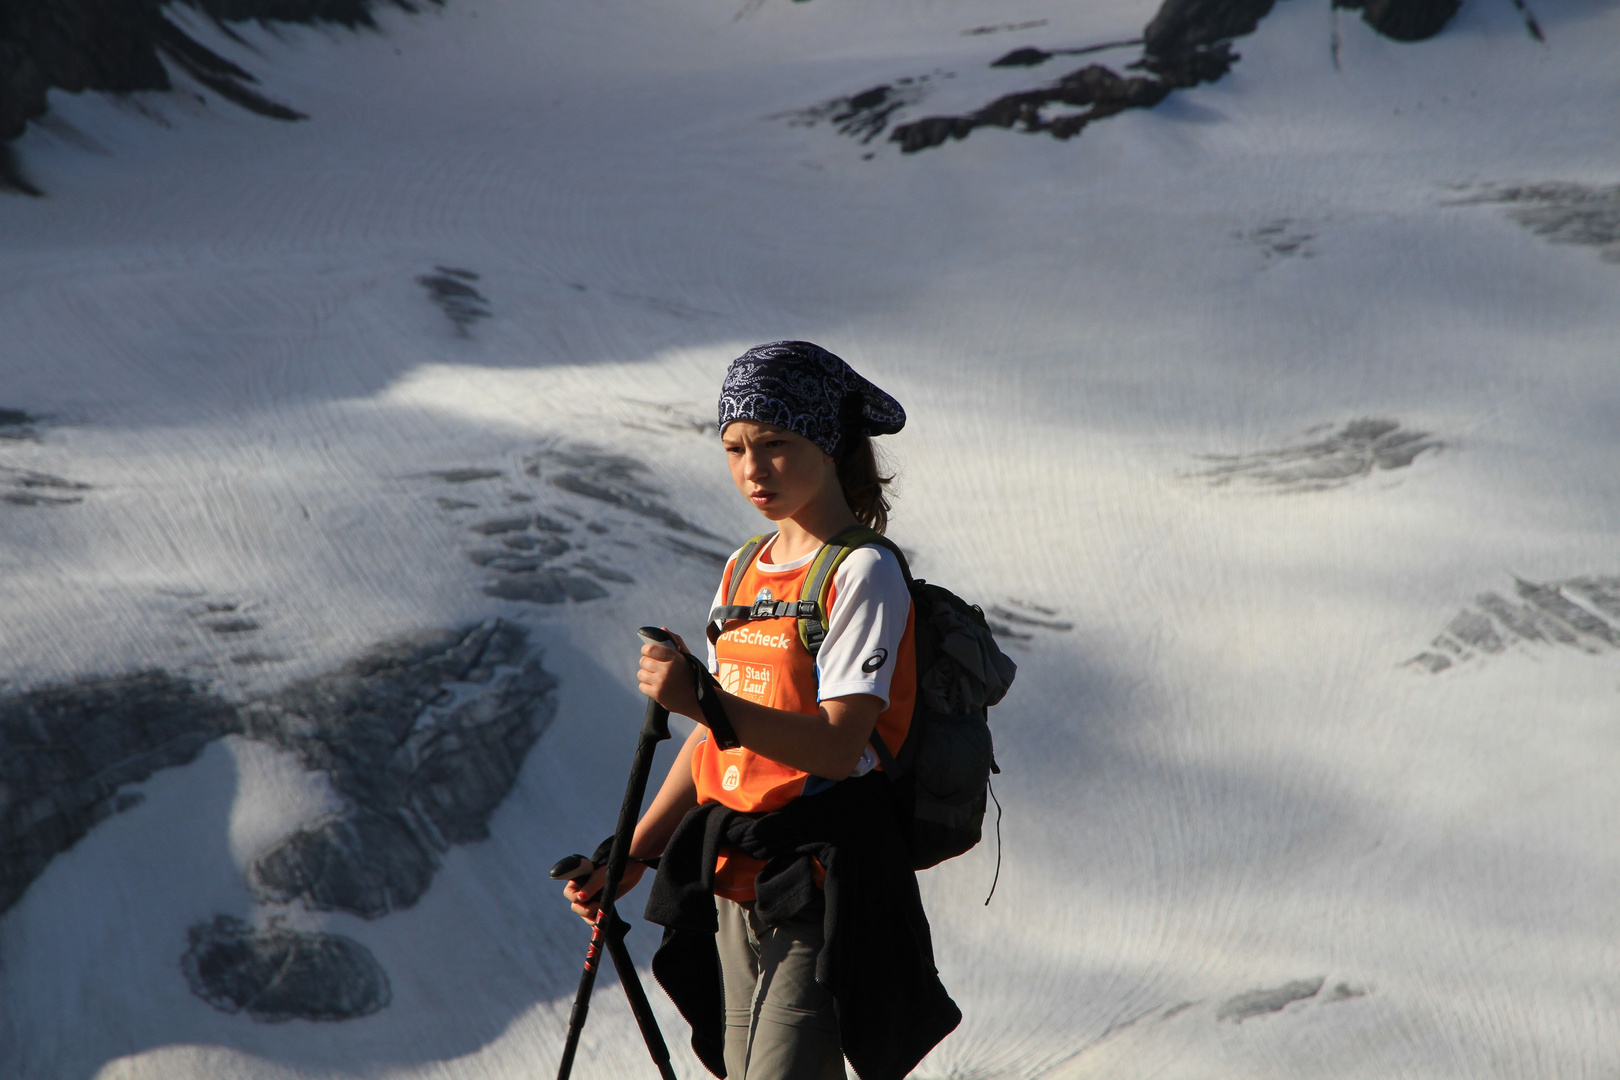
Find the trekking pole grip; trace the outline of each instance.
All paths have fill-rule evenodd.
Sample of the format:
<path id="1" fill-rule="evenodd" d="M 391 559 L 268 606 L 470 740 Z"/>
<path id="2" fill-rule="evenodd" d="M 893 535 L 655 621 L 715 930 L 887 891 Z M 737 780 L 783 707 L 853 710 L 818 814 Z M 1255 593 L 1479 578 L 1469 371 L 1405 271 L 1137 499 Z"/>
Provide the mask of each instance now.
<path id="1" fill-rule="evenodd" d="M 655 741 L 664 741 L 671 737 L 668 724 L 669 712 L 655 700 L 649 700 L 641 733 L 644 738 L 650 738 Z M 653 626 L 644 626 L 637 629 L 638 636 L 648 643 L 665 645 L 671 648 L 676 648 L 674 640 L 670 634 L 662 628 Z"/>

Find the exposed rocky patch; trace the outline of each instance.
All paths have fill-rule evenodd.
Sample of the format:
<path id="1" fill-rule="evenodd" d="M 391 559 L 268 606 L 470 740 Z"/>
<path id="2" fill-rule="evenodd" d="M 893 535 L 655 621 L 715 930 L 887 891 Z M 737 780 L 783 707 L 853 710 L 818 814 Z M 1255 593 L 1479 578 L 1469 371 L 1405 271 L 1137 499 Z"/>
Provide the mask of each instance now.
<path id="1" fill-rule="evenodd" d="M 949 140 L 966 138 L 974 129 L 987 126 L 1048 134 L 1063 141 L 1079 134 L 1088 124 L 1133 108 L 1152 108 L 1175 90 L 1219 79 L 1238 57 L 1225 45 L 1194 50 L 1166 59 L 1148 56 L 1131 66 L 1149 74 L 1125 76 L 1099 64 L 1085 66 L 1039 88 L 1001 96 L 970 114 L 928 117 L 895 127 L 889 138 L 908 154 L 940 145 Z"/>
<path id="2" fill-rule="evenodd" d="M 252 701 L 240 710 L 244 734 L 295 752 L 309 769 L 325 772 L 349 806 L 339 815 L 299 831 L 254 860 L 249 882 L 260 899 L 285 902 L 297 899 L 315 909 L 347 911 L 371 919 L 414 904 L 426 889 L 449 846 L 486 839 L 489 818 L 510 789 L 521 763 L 555 714 L 555 679 L 529 650 L 524 629 L 496 619 L 467 631 L 437 634 L 378 648 L 337 673 L 293 684 L 272 697 Z"/>
<path id="3" fill-rule="evenodd" d="M 837 97 L 805 109 L 772 115 L 769 119 L 786 119 L 791 126 L 813 127 L 826 122 L 839 134 L 855 139 L 864 145 L 870 143 L 885 132 L 897 112 L 919 102 L 926 96 L 930 82 L 937 78 L 951 78 L 951 73 L 941 73 L 902 78 L 846 96 Z"/>
<path id="4" fill-rule="evenodd" d="M 1367 990 L 1360 987 L 1355 987 L 1347 982 L 1341 981 L 1335 985 L 1330 993 L 1322 999 L 1324 1004 L 1331 1004 L 1367 996 Z"/>
<path id="5" fill-rule="evenodd" d="M 1334 489 L 1381 472 L 1409 467 L 1421 453 L 1442 449 L 1444 444 L 1427 433 L 1403 428 L 1396 420 L 1368 418 L 1350 422 L 1336 432 L 1313 441 L 1274 449 L 1235 455 L 1202 455 L 1212 466 L 1195 474 L 1218 487 L 1241 481 L 1287 494 Z"/>
<path id="6" fill-rule="evenodd" d="M 914 153 L 965 138 L 980 127 L 996 127 L 1068 140 L 1090 124 L 1131 109 L 1155 107 L 1173 92 L 1221 79 L 1240 58 L 1230 42 L 1254 31 L 1276 0 L 1165 0 L 1138 38 L 1079 46 L 1019 47 L 988 62 L 991 68 L 1037 67 L 1058 56 L 1078 55 L 1140 45 L 1139 57 L 1118 70 L 1095 63 L 1076 69 L 1044 85 L 1001 95 L 972 111 L 899 122 L 902 113 L 924 100 L 930 78 L 955 77 L 949 73 L 898 79 L 778 117 L 806 127 L 826 121 L 839 133 L 868 145 L 885 132 L 903 153 Z M 1341 6 L 1354 6 L 1377 32 L 1402 40 L 1417 40 L 1436 34 L 1456 10 L 1460 0 L 1341 0 Z M 976 34 L 1023 28 L 1023 24 L 978 27 L 963 33 Z"/>
<path id="7" fill-rule="evenodd" d="M 276 1022 L 292 1020 L 339 1021 L 370 1015 L 389 1004 L 392 992 L 385 972 L 368 948 L 348 937 L 326 933 L 301 932 L 278 926 L 258 930 L 231 916 L 219 915 L 210 923 L 194 925 L 189 932 L 189 947 L 182 959 L 182 970 L 194 994 L 226 1013 L 243 1013 L 260 1022 Z"/>
<path id="8" fill-rule="evenodd" d="M 1049 51 L 1033 47 L 1020 47 L 991 62 L 990 67 L 1029 67 L 1038 66 L 1057 56 L 1083 55 L 1142 45 L 1144 38 L 1135 38 L 1075 48 L 1056 48 Z"/>
<path id="9" fill-rule="evenodd" d="M 76 493 L 91 490 L 90 485 L 65 478 L 37 471 L 0 466 L 0 501 L 11 505 L 28 507 L 77 504 L 83 501 L 84 496 Z"/>
<path id="10" fill-rule="evenodd" d="M 9 440 L 31 440 L 37 438 L 36 430 L 33 425 L 39 420 L 21 409 L 0 408 L 0 439 Z"/>
<path id="11" fill-rule="evenodd" d="M 433 274 L 420 276 L 415 280 L 427 290 L 430 299 L 443 313 L 450 322 L 459 336 L 470 337 L 470 329 L 478 320 L 491 317 L 489 302 L 471 283 L 481 280 L 479 274 L 468 269 L 439 265 Z M 450 475 L 440 474 L 448 483 L 463 483 L 485 478 L 479 470 L 451 470 Z"/>
<path id="12" fill-rule="evenodd" d="M 1406 661 L 1406 665 L 1437 674 L 1457 664 L 1524 646 L 1558 646 L 1598 655 L 1620 647 L 1620 576 L 1579 576 L 1557 582 L 1541 583 L 1515 578 L 1513 601 L 1496 592 L 1483 593 L 1456 614 L 1426 650 Z"/>
<path id="13" fill-rule="evenodd" d="M 1027 30 L 1042 27 L 1048 25 L 1048 19 L 1037 19 L 1014 23 L 1007 23 L 983 25 L 967 29 L 960 32 L 962 36 L 979 36 L 1002 32 Z"/>
<path id="14" fill-rule="evenodd" d="M 1552 243 L 1594 247 L 1606 262 L 1620 263 L 1620 185 L 1596 186 L 1559 182 L 1484 186 L 1452 201 L 1448 205 L 1502 205 L 1509 218 Z"/>
<path id="15" fill-rule="evenodd" d="M 1281 1011 L 1291 1003 L 1315 997 L 1325 983 L 1325 977 L 1293 981 L 1276 988 L 1260 989 L 1237 995 L 1222 1004 L 1216 1014 L 1216 1021 L 1230 1021 L 1237 1024 L 1254 1017 Z"/>
<path id="16" fill-rule="evenodd" d="M 473 627 L 386 644 L 332 673 L 236 705 L 198 684 L 158 670 L 0 696 L 0 913 L 12 906 L 50 862 L 106 817 L 140 804 L 141 794 L 127 789 L 162 769 L 190 763 L 214 740 L 235 733 L 296 754 L 306 767 L 326 773 L 345 806 L 339 813 L 300 829 L 255 858 L 248 871 L 248 887 L 262 903 L 290 903 L 375 918 L 415 903 L 429 887 L 448 847 L 487 839 L 489 819 L 513 786 L 522 761 L 556 714 L 555 681 L 521 627 L 498 619 Z M 222 915 L 194 929 L 182 967 L 194 991 L 217 1007 L 262 1019 L 342 1019 L 375 1011 L 388 1004 L 387 978 L 367 950 L 344 937 L 257 929 Z M 277 659 L 249 653 L 232 659 L 239 664 Z"/>
<path id="17" fill-rule="evenodd" d="M 1414 42 L 1428 39 L 1438 33 L 1461 7 L 1461 0 L 1333 0 L 1334 8 L 1360 10 L 1363 21 L 1382 36 L 1398 41 Z M 1514 1 L 1524 12 L 1522 0 Z M 1539 27 L 1533 33 L 1539 38 Z M 1533 22 L 1533 17 L 1526 15 Z"/>
<path id="18" fill-rule="evenodd" d="M 151 671 L 92 680 L 0 697 L 0 913 L 10 908 L 56 855 L 72 846 L 98 822 L 139 802 L 139 796 L 123 790 L 160 770 L 192 762 L 209 743 L 240 728 L 235 710 L 223 700 L 165 672 Z"/>
<path id="19" fill-rule="evenodd" d="M 432 472 L 427 475 L 451 484 L 466 484 L 485 480 L 502 478 L 505 474 L 502 470 L 489 468 L 479 468 L 471 467 L 450 469 Z"/>
<path id="20" fill-rule="evenodd" d="M 650 473 L 644 464 L 623 456 L 560 451 L 552 456 L 567 468 L 550 476 L 550 484 L 562 490 L 618 508 L 658 523 L 673 531 L 715 540 L 719 538 L 686 520 L 680 513 L 655 497 L 661 493 L 647 485 L 644 479 Z"/>
<path id="21" fill-rule="evenodd" d="M 1168 57 L 1252 33 L 1273 7 L 1275 0 L 1166 0 L 1144 28 L 1144 48 L 1149 55 Z"/>
<path id="22" fill-rule="evenodd" d="M 559 569 L 550 568 L 496 581 L 483 589 L 485 595 L 497 598 L 543 604 L 558 604 L 566 600 L 581 602 L 602 598 L 608 595 L 607 590 L 591 579 L 574 575 Z"/>
<path id="23" fill-rule="evenodd" d="M 1239 231 L 1233 234 L 1238 239 L 1246 241 L 1256 247 L 1267 260 L 1314 257 L 1317 253 L 1312 243 L 1318 237 L 1302 224 L 1291 219 L 1281 218 L 1263 224 L 1251 230 Z"/>
<path id="24" fill-rule="evenodd" d="M 275 120 L 298 120 L 304 114 L 259 92 L 255 75 L 195 40 L 168 0 L 11 0 L 0 8 L 0 187 L 36 196 L 42 193 L 25 176 L 8 142 L 46 113 L 51 88 L 77 93 L 89 90 L 119 94 L 173 89 L 171 70 L 180 70 L 196 83 L 240 107 Z M 382 1 L 411 12 L 417 9 L 416 0 L 177 0 L 225 29 L 228 22 L 330 22 L 352 27 L 372 24 L 371 11 Z"/>

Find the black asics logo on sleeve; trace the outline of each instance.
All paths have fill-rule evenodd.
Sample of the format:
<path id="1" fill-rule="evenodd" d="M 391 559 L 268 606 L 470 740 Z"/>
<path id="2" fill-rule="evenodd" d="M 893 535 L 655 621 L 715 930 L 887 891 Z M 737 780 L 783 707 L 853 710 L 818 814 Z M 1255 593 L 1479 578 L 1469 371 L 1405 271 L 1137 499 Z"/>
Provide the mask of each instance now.
<path id="1" fill-rule="evenodd" d="M 881 668 L 888 659 L 887 649 L 879 648 L 861 664 L 861 670 L 866 673 L 872 673 Z"/>

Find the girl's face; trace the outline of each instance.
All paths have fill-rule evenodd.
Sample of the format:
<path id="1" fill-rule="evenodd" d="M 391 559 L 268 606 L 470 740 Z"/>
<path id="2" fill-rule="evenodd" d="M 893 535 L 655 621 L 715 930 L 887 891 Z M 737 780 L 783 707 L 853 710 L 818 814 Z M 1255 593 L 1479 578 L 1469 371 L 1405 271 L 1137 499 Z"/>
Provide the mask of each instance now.
<path id="1" fill-rule="evenodd" d="M 728 424 L 721 438 L 736 488 L 767 518 L 775 522 L 793 517 L 805 508 L 827 497 L 828 491 L 839 492 L 833 459 L 812 442 L 793 432 L 749 420 L 739 420 Z"/>

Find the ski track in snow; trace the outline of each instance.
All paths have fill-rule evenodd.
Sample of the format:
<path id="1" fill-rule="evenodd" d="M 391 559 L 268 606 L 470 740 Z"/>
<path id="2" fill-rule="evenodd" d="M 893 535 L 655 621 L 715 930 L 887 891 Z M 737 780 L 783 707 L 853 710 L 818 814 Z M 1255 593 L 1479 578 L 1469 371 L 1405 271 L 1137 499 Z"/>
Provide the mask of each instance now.
<path id="1" fill-rule="evenodd" d="M 989 58 L 1138 38 L 1154 3 L 684 1 L 658 10 L 457 0 L 416 14 L 380 11 L 378 32 L 242 25 L 240 43 L 193 19 L 187 29 L 311 119 L 276 125 L 202 94 L 61 95 L 17 149 L 47 199 L 0 198 L 0 707 L 38 691 L 166 671 L 230 713 L 328 680 L 385 641 L 504 620 L 544 655 L 557 706 L 477 837 L 436 847 L 425 891 L 379 917 L 274 892 L 254 867 L 288 837 L 338 836 L 354 790 L 282 744 L 223 733 L 93 801 L 89 831 L 43 866 L 0 919 L 0 1075 L 22 1079 L 525 1077 L 554 1067 L 586 938 L 543 868 L 610 829 L 636 734 L 635 626 L 661 622 L 695 641 L 719 561 L 759 523 L 730 490 L 708 424 L 724 365 L 747 345 L 783 336 L 820 340 L 905 402 L 894 532 L 920 574 L 980 603 L 1021 664 L 1020 680 L 995 716 L 1003 869 L 987 908 L 996 841 L 922 876 L 942 975 L 967 1018 L 916 1073 L 931 1080 L 1127 1077 L 1611 1077 L 1620 1068 L 1617 802 L 1614 429 L 1620 278 L 1613 270 L 1620 11 L 1594 0 L 1537 3 L 1538 43 L 1513 5 L 1467 4 L 1437 39 L 1396 44 L 1320 4 L 1277 4 L 1227 76 L 1056 142 L 987 129 L 929 154 L 872 153 L 882 132 L 919 114 L 962 114 L 1042 80 Z M 651 1073 L 621 994 L 600 984 L 575 1075 L 614 1078 Z M 700 1075 L 672 1007 L 652 993 L 682 1076 Z M 844 115 L 858 89 L 885 86 L 883 127 Z M 451 686 L 445 709 L 481 707 L 495 678 Z M 644 963 L 657 935 L 640 925 L 629 942 Z M 266 971 L 316 975 L 291 992 Z"/>

